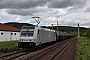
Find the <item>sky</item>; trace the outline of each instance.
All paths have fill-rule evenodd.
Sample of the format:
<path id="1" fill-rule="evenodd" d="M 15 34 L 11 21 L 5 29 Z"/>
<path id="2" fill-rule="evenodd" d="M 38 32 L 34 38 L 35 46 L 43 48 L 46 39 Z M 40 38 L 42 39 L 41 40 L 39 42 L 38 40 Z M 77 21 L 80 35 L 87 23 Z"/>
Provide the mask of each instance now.
<path id="1" fill-rule="evenodd" d="M 15 22 L 24 23 L 28 23 L 36 25 L 37 23 L 34 18 L 31 17 L 40 17 L 39 19 L 40 23 L 39 26 L 51 26 L 51 24 L 56 25 L 58 20 L 59 27 L 60 26 L 71 26 L 76 27 L 78 24 L 79 22 L 81 28 L 82 27 L 88 27 L 86 28 L 90 27 L 90 0 L 0 0 L 0 23 Z M 35 19 L 38 20 L 38 18 Z"/>

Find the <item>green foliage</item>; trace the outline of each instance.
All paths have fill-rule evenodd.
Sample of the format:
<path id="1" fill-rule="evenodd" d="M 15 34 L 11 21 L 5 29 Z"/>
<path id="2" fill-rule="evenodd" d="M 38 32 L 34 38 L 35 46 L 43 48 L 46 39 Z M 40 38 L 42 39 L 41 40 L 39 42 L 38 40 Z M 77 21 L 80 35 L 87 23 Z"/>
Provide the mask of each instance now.
<path id="1" fill-rule="evenodd" d="M 18 50 L 18 41 L 8 41 L 6 42 L 0 42 L 0 54 L 1 54 L 14 51 Z"/>
<path id="2" fill-rule="evenodd" d="M 59 26 L 59 30 L 63 32 L 65 32 L 65 31 L 69 33 L 69 34 L 73 34 L 73 35 L 77 36 L 78 32 L 78 28 L 77 27 L 65 26 Z M 86 30 L 89 28 L 80 27 L 79 31 L 80 29 L 80 36 L 86 36 Z M 52 27 L 56 30 L 57 28 L 57 26 Z"/>
<path id="3" fill-rule="evenodd" d="M 89 39 L 90 37 L 90 27 L 86 32 L 86 35 Z"/>
<path id="4" fill-rule="evenodd" d="M 77 39 L 76 48 L 76 60 L 90 60 L 90 38 L 82 37 L 80 37 L 78 41 Z"/>
<path id="5" fill-rule="evenodd" d="M 67 26 L 58 26 L 60 31 L 65 32 L 65 31 L 69 33 L 69 34 L 73 34 L 73 35 L 77 36 L 78 27 L 77 29 L 77 27 Z M 35 26 L 33 25 L 28 23 L 24 23 L 12 22 L 7 22 L 9 23 L 4 23 L 6 24 L 20 29 L 23 27 L 21 26 Z M 80 33 L 81 35 L 79 36 L 85 36 L 85 32 L 83 35 L 82 31 L 84 31 L 88 28 L 80 27 Z M 42 26 L 42 27 L 51 29 L 52 27 L 50 26 Z M 54 31 L 55 30 L 57 30 L 57 26 L 53 26 Z"/>
<path id="6" fill-rule="evenodd" d="M 33 25 L 28 23 L 24 23 L 12 22 L 7 22 L 9 23 L 4 23 L 6 24 L 17 28 L 20 29 L 23 27 L 21 26 L 35 26 Z"/>
<path id="7" fill-rule="evenodd" d="M 85 37 L 86 37 L 86 30 L 85 30 L 81 32 L 80 31 L 80 36 Z"/>

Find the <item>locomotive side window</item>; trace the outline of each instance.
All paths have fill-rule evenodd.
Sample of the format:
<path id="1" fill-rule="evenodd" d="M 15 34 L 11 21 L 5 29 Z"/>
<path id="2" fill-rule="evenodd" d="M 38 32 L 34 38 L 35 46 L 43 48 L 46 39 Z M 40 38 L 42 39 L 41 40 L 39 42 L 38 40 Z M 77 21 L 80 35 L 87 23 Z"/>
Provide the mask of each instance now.
<path id="1" fill-rule="evenodd" d="M 38 29 L 38 33 L 39 35 L 39 31 Z"/>

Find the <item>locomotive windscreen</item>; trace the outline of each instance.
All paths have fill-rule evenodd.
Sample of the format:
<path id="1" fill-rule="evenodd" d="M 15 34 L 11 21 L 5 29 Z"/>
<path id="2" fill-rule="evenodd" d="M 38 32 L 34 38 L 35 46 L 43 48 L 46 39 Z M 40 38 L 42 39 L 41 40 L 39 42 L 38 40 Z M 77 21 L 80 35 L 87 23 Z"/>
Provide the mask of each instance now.
<path id="1" fill-rule="evenodd" d="M 33 27 L 29 26 L 31 27 L 27 26 L 29 27 L 23 27 L 21 32 L 21 36 L 33 36 L 34 32 L 34 28 L 36 27 L 31 26 Z"/>

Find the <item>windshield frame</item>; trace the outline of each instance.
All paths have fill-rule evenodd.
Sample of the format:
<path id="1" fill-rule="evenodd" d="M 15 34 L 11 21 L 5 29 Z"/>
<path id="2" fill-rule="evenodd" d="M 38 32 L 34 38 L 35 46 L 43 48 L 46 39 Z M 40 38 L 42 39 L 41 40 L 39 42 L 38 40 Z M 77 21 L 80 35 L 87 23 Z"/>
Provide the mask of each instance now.
<path id="1" fill-rule="evenodd" d="M 24 37 L 29 37 L 34 35 L 34 33 L 35 27 L 23 27 L 21 31 L 21 32 L 20 36 L 22 37 L 26 36 Z"/>

